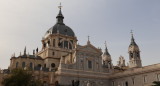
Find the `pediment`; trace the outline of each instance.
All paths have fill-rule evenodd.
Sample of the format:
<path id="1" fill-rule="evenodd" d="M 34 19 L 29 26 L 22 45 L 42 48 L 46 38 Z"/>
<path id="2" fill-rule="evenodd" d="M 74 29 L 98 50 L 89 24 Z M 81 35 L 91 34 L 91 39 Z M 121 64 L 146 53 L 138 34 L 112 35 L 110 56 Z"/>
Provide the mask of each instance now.
<path id="1" fill-rule="evenodd" d="M 99 49 L 90 44 L 88 44 L 84 46 L 77 47 L 77 50 L 85 52 L 89 52 L 92 53 L 90 52 L 95 53 L 102 54 L 102 53 L 101 49 Z"/>

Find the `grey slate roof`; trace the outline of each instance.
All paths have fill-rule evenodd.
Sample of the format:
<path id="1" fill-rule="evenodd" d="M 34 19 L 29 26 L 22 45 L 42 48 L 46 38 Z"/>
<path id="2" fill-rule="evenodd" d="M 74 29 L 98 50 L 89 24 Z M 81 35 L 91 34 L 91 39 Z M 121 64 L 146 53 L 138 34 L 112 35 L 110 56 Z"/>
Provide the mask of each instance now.
<path id="1" fill-rule="evenodd" d="M 132 34 L 131 41 L 131 42 L 129 46 L 138 46 L 134 40 L 134 38 Z"/>
<path id="2" fill-rule="evenodd" d="M 59 33 L 60 34 L 69 36 L 74 37 L 75 35 L 72 29 L 64 24 L 63 21 L 64 17 L 61 11 L 61 10 L 60 8 L 59 13 L 56 18 L 57 18 L 57 23 L 47 31 L 44 37 L 45 38 L 50 34 L 54 34 Z"/>
<path id="3" fill-rule="evenodd" d="M 59 33 L 60 34 L 69 36 L 74 37 L 74 33 L 72 29 L 64 24 L 56 24 L 48 30 L 45 35 L 45 37 L 50 34 L 54 34 Z"/>

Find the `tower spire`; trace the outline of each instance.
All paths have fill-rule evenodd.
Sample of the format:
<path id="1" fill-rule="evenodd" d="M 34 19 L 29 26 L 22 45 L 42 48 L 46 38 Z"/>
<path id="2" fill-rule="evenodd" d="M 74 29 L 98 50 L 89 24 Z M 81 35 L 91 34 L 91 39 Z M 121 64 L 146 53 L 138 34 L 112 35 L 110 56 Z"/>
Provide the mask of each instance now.
<path id="1" fill-rule="evenodd" d="M 25 45 L 24 54 L 25 56 L 26 54 L 26 47 Z"/>
<path id="2" fill-rule="evenodd" d="M 90 38 L 89 40 L 90 36 L 88 36 L 88 39 L 87 44 L 90 44 Z"/>
<path id="3" fill-rule="evenodd" d="M 131 41 L 130 46 L 133 45 L 137 45 L 134 40 L 133 34 L 133 30 L 131 30 Z"/>
<path id="4" fill-rule="evenodd" d="M 107 48 L 107 42 L 105 41 L 104 45 L 105 43 L 105 52 L 103 52 L 107 55 L 110 55 Z"/>
<path id="5" fill-rule="evenodd" d="M 107 48 L 107 44 L 105 40 L 105 44 L 104 42 L 105 46 L 105 48 Z"/>

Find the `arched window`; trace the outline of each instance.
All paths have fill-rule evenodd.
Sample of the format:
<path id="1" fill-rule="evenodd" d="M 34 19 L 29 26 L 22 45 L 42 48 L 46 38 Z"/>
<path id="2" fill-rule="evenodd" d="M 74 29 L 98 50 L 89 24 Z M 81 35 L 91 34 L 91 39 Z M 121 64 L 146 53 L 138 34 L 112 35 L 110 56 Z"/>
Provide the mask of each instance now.
<path id="1" fill-rule="evenodd" d="M 16 68 L 18 68 L 18 62 L 16 62 Z"/>
<path id="2" fill-rule="evenodd" d="M 30 63 L 30 67 L 31 69 L 33 65 L 31 61 Z"/>
<path id="3" fill-rule="evenodd" d="M 54 62 L 53 64 L 52 62 L 51 67 L 54 68 L 55 66 Z"/>
<path id="4" fill-rule="evenodd" d="M 25 62 L 22 62 L 22 66 L 24 69 L 25 65 Z"/>

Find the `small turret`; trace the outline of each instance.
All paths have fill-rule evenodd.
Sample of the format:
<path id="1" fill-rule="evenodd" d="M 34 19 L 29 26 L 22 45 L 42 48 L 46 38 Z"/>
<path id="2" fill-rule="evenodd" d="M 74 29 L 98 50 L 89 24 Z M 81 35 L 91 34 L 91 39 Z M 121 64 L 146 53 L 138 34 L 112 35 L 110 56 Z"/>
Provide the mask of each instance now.
<path id="1" fill-rule="evenodd" d="M 109 68 L 110 69 L 114 68 L 113 67 L 111 56 L 108 51 L 106 41 L 105 43 L 105 51 L 103 55 L 103 59 L 102 57 L 103 61 L 103 66 Z"/>
<path id="2" fill-rule="evenodd" d="M 131 43 L 130 43 L 128 51 L 130 52 L 128 52 L 129 54 L 129 66 L 130 68 L 135 67 L 142 67 L 142 65 L 140 55 L 140 51 L 138 46 L 135 41 L 133 36 L 133 32 L 131 30 Z"/>
<path id="3" fill-rule="evenodd" d="M 24 54 L 25 56 L 26 54 L 26 47 L 25 45 Z"/>

